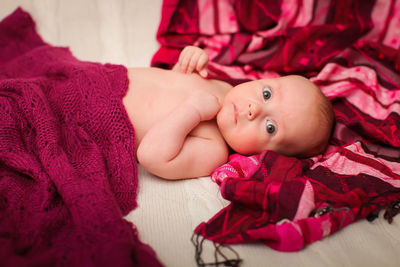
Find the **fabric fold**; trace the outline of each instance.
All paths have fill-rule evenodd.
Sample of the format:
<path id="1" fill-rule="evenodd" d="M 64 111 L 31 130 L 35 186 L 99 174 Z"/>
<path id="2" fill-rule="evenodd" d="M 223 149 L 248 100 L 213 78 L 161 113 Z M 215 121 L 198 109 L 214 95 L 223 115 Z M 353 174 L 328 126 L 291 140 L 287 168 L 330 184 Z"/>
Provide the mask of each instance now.
<path id="1" fill-rule="evenodd" d="M 112 266 L 160 266 L 153 249 L 139 241 L 137 229 L 122 217 L 137 206 L 137 167 L 135 157 L 135 133 L 121 101 L 128 87 L 127 71 L 124 66 L 80 61 L 73 56 L 68 48 L 55 47 L 45 43 L 35 30 L 35 23 L 28 13 L 19 8 L 0 23 L 0 257 L 6 266 Z"/>
<path id="2" fill-rule="evenodd" d="M 188 45 L 195 45 L 203 48 L 210 56 L 208 71 L 210 78 L 224 80 L 234 85 L 245 81 L 294 74 L 305 76 L 315 83 L 332 102 L 336 118 L 336 122 L 330 143 L 324 154 L 307 159 L 287 158 L 270 151 L 247 157 L 237 154 L 231 155 L 228 163 L 215 170 L 211 177 L 220 187 L 222 196 L 232 202 L 208 221 L 200 224 L 194 232 L 213 241 L 225 244 L 253 242 L 262 242 L 274 249 L 282 251 L 296 251 L 311 243 L 330 235 L 355 221 L 365 218 L 374 218 L 379 211 L 387 208 L 386 217 L 389 221 L 399 212 L 400 188 L 400 49 L 399 25 L 395 21 L 400 20 L 400 1 L 361 0 L 343 1 L 282 1 L 278 4 L 274 1 L 259 1 L 253 4 L 242 1 L 175 1 L 164 0 L 163 11 L 169 15 L 162 18 L 158 33 L 158 40 L 161 46 L 151 61 L 154 66 L 169 67 L 174 65 L 182 48 Z M 195 9 L 195 15 L 188 16 Z"/>

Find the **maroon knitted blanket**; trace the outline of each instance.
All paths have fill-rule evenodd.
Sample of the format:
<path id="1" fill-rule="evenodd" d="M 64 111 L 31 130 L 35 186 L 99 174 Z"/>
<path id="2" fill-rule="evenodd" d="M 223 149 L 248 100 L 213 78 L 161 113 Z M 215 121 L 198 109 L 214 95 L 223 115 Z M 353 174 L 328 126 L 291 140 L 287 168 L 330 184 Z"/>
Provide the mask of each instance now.
<path id="1" fill-rule="evenodd" d="M 84 62 L 73 57 L 68 48 L 54 47 L 44 42 L 35 30 L 35 25 L 30 15 L 18 9 L 0 23 L 0 263 L 9 266 L 160 266 L 155 254 L 150 247 L 140 242 L 136 228 L 121 217 L 136 207 L 137 182 L 137 165 L 134 157 L 135 145 L 134 132 L 121 101 L 128 87 L 126 69 L 122 66 Z"/>
<path id="2" fill-rule="evenodd" d="M 262 242 L 275 249 L 283 251 L 296 251 L 308 244 L 327 236 L 362 218 L 374 218 L 381 209 L 388 209 L 385 216 L 389 221 L 399 211 L 400 181 L 400 0 L 348 0 L 282 1 L 268 0 L 258 1 L 226 0 L 214 1 L 164 0 L 162 19 L 157 36 L 161 46 L 153 58 L 153 66 L 170 67 L 175 63 L 182 48 L 193 44 L 204 48 L 210 56 L 209 73 L 211 77 L 225 80 L 235 84 L 243 81 L 290 74 L 298 74 L 311 78 L 332 101 L 336 117 L 336 123 L 331 141 L 326 152 L 322 155 L 308 159 L 300 159 L 284 157 L 270 151 L 250 157 L 232 155 L 229 162 L 212 173 L 212 178 L 220 187 L 222 196 L 231 201 L 230 205 L 222 210 L 207 222 L 198 226 L 194 232 L 211 240 L 222 243 Z"/>

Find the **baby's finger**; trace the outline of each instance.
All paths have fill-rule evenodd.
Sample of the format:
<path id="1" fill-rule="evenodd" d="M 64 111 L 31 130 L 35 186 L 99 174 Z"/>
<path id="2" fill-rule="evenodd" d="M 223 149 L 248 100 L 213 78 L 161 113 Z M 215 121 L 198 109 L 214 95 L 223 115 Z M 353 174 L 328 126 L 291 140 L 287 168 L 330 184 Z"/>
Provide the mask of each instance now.
<path id="1" fill-rule="evenodd" d="M 208 74 L 207 70 L 205 69 L 201 69 L 203 70 L 199 71 L 199 75 L 204 78 L 207 78 Z"/>
<path id="2" fill-rule="evenodd" d="M 197 62 L 196 70 L 201 76 L 205 77 L 207 76 L 207 72 L 205 68 L 206 68 L 209 59 L 207 54 L 206 53 L 202 53 L 199 58 Z"/>
<path id="3" fill-rule="evenodd" d="M 199 53 L 194 53 L 191 58 L 187 69 L 187 73 L 191 73 L 196 69 L 197 65 L 200 55 Z"/>
<path id="4" fill-rule="evenodd" d="M 192 56 L 193 52 L 192 50 L 188 49 L 185 48 L 181 53 L 179 59 L 179 64 L 181 72 L 185 73 L 186 72 Z"/>

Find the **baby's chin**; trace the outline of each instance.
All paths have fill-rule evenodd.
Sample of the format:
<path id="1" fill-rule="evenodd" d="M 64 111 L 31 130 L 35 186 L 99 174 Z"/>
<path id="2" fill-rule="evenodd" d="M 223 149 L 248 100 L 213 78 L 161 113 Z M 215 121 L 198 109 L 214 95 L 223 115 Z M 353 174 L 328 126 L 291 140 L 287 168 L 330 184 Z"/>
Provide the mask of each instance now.
<path id="1" fill-rule="evenodd" d="M 240 145 L 235 147 L 235 145 L 231 146 L 228 141 L 228 145 L 232 148 L 232 150 L 239 154 L 251 156 L 252 155 L 256 155 L 260 154 L 265 151 L 269 151 L 274 152 L 280 155 L 288 157 L 296 157 L 296 151 L 288 148 L 283 148 L 278 146 L 274 147 L 264 147 L 256 148 L 252 147 L 240 146 Z"/>
<path id="2" fill-rule="evenodd" d="M 231 145 L 229 141 L 227 143 L 230 148 L 235 152 L 239 154 L 248 156 L 255 155 L 259 154 L 266 150 L 266 149 L 261 148 L 259 149 L 254 149 L 254 147 L 249 147 L 242 145 L 232 144 Z"/>

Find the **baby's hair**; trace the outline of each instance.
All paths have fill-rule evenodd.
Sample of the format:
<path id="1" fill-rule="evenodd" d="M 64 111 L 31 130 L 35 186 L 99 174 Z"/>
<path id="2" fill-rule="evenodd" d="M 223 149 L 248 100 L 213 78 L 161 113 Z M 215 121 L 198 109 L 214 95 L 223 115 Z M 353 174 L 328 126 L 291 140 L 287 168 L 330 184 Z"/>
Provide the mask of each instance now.
<path id="1" fill-rule="evenodd" d="M 328 144 L 331 137 L 334 123 L 334 113 L 332 105 L 328 98 L 324 95 L 318 87 L 317 100 L 317 108 L 316 112 L 318 113 L 319 119 L 319 124 L 320 122 L 319 128 L 322 133 L 321 137 L 314 140 L 315 142 L 311 145 L 311 149 L 300 154 L 299 157 L 309 157 L 314 156 L 323 152 L 326 148 Z"/>
<path id="2" fill-rule="evenodd" d="M 330 139 L 332 132 L 334 121 L 334 113 L 333 109 L 332 104 L 326 96 L 321 92 L 320 92 L 322 100 L 320 102 L 318 107 L 322 118 L 321 122 L 324 123 L 327 131 L 327 136 L 325 138 Z"/>

